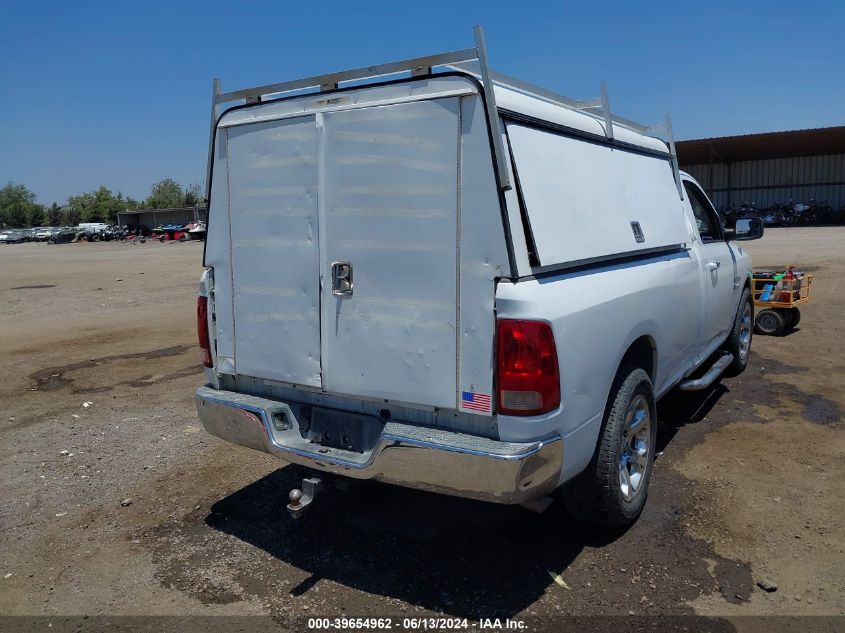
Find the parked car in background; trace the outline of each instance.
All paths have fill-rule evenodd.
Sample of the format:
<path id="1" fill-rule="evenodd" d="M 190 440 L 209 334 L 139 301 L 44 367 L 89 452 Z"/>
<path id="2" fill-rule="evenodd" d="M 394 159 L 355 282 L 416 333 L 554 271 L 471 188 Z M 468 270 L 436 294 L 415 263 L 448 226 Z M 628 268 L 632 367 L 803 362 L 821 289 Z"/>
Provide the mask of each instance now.
<path id="1" fill-rule="evenodd" d="M 25 242 L 29 240 L 29 235 L 25 230 L 19 229 L 10 229 L 0 233 L 0 242 L 8 244 Z"/>
<path id="2" fill-rule="evenodd" d="M 47 241 L 50 237 L 52 235 L 53 229 L 52 227 L 37 227 L 32 229 L 33 233 L 33 239 L 36 241 Z"/>
<path id="3" fill-rule="evenodd" d="M 207 242 L 197 308 L 198 332 L 207 383 L 195 393 L 199 419 L 209 433 L 317 471 L 290 493 L 288 509 L 296 518 L 314 497 L 321 472 L 501 503 L 544 507 L 556 492 L 576 517 L 608 527 L 633 522 L 644 507 L 656 449 L 656 401 L 671 390 L 707 389 L 723 372 L 741 373 L 748 362 L 752 334 L 751 257 L 738 241 L 762 237 L 763 221 L 747 217 L 726 230 L 697 181 L 678 170 L 672 142 L 642 133 L 648 129 L 604 112 L 593 117 L 520 82 L 520 90 L 490 78 L 452 72 L 263 101 L 260 88 L 244 91 L 257 98 L 223 112 L 212 131 L 212 175 Z"/>
<path id="4" fill-rule="evenodd" d="M 90 241 L 99 241 L 102 237 L 103 233 L 109 226 L 109 224 L 97 222 L 90 222 L 88 223 L 80 223 L 78 226 L 79 231 L 85 231 L 87 234 Z"/>
<path id="5" fill-rule="evenodd" d="M 50 237 L 47 241 L 52 244 L 67 243 L 72 242 L 76 237 L 78 232 L 79 232 L 77 227 L 70 227 L 66 226 L 64 227 L 58 227 L 53 229 Z"/>

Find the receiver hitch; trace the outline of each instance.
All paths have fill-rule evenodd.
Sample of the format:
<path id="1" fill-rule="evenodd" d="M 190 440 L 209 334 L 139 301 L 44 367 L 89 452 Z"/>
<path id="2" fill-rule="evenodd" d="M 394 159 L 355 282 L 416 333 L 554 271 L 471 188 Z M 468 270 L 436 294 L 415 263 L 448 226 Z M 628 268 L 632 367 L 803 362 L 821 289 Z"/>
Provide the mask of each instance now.
<path id="1" fill-rule="evenodd" d="M 299 519 L 305 510 L 315 498 L 317 492 L 320 488 L 322 483 L 321 479 L 316 477 L 302 479 L 302 489 L 292 489 L 289 494 L 289 502 L 286 507 L 293 519 Z"/>

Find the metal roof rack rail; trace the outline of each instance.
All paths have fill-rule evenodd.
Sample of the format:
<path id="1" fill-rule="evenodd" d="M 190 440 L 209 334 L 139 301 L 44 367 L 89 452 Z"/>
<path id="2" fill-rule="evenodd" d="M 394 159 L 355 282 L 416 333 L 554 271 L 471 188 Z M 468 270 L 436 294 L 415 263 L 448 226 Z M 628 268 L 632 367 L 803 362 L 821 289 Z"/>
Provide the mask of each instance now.
<path id="1" fill-rule="evenodd" d="M 671 115 L 667 112 L 663 123 L 658 124 L 648 127 L 643 133 L 657 138 L 667 143 L 671 157 L 671 161 L 673 173 L 680 198 L 684 200 L 684 193 L 679 171 L 679 163 L 676 150 L 672 124 Z"/>
<path id="2" fill-rule="evenodd" d="M 210 196 L 214 135 L 221 104 L 241 100 L 247 103 L 260 103 L 266 96 L 317 89 L 321 91 L 334 90 L 342 83 L 377 78 L 407 72 L 413 76 L 430 74 L 434 67 L 444 67 L 468 61 L 478 61 L 486 99 L 486 107 L 489 121 L 493 128 L 493 140 L 499 184 L 502 189 L 510 189 L 510 181 L 501 138 L 501 129 L 489 69 L 483 28 L 477 25 L 474 29 L 475 47 L 372 66 L 364 67 L 284 82 L 271 84 L 222 93 L 219 79 L 213 79 L 213 87 L 206 187 L 206 199 Z"/>
<path id="3" fill-rule="evenodd" d="M 206 187 L 206 200 L 210 197 L 214 136 L 221 104 L 242 100 L 246 103 L 260 103 L 269 96 L 302 91 L 333 91 L 342 83 L 378 78 L 407 72 L 413 76 L 430 74 L 435 67 L 444 67 L 459 70 L 479 77 L 484 89 L 487 114 L 491 125 L 496 165 L 500 188 L 505 191 L 511 187 L 502 140 L 501 124 L 495 100 L 494 84 L 559 106 L 580 111 L 604 121 L 605 135 L 613 141 L 613 124 L 641 134 L 655 137 L 667 143 L 679 194 L 683 198 L 678 164 L 670 117 L 667 113 L 665 122 L 654 126 L 645 126 L 611 113 L 606 83 L 600 86 L 601 96 L 595 99 L 577 100 L 566 97 L 555 92 L 491 70 L 488 63 L 484 32 L 482 26 L 474 26 L 475 47 L 393 62 L 227 92 L 221 92 L 219 79 L 213 79 L 213 87 Z"/>
<path id="4" fill-rule="evenodd" d="M 666 113 L 664 122 L 649 126 L 637 123 L 631 120 L 612 113 L 606 83 L 600 82 L 600 97 L 592 99 L 576 100 L 505 74 L 494 71 L 487 71 L 494 84 L 543 101 L 573 110 L 580 111 L 604 122 L 605 136 L 612 141 L 614 137 L 613 124 L 637 133 L 655 138 L 666 143 L 671 157 L 672 169 L 679 195 L 683 199 L 682 184 L 679 175 L 679 168 L 670 115 Z M 461 62 L 448 65 L 452 68 L 478 76 L 482 76 L 482 70 L 473 63 Z"/>

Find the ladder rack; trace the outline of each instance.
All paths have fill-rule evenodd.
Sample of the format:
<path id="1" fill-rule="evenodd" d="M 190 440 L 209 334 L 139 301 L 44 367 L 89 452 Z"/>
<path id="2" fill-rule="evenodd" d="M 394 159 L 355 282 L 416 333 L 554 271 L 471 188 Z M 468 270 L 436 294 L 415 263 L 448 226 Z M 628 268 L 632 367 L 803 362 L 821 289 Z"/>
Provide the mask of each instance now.
<path id="1" fill-rule="evenodd" d="M 227 92 L 221 92 L 219 79 L 213 79 L 213 87 L 206 186 L 206 199 L 210 198 L 214 137 L 221 104 L 239 101 L 250 103 L 260 103 L 270 97 L 299 92 L 303 94 L 336 90 L 341 83 L 373 79 L 407 72 L 414 76 L 431 74 L 434 68 L 448 68 L 474 75 L 480 79 L 485 92 L 487 116 L 493 129 L 493 141 L 497 172 L 501 189 L 506 190 L 511 187 L 506 157 L 502 141 L 501 122 L 495 101 L 494 86 L 501 86 L 555 105 L 582 112 L 602 121 L 607 138 L 612 142 L 614 137 L 613 125 L 659 139 L 667 144 L 679 195 L 684 199 L 670 116 L 666 114 L 665 121 L 655 126 L 645 126 L 611 113 L 606 84 L 600 86 L 601 96 L 595 99 L 577 100 L 566 97 L 555 92 L 494 71 L 489 68 L 483 27 L 474 26 L 475 47 L 337 72 Z"/>

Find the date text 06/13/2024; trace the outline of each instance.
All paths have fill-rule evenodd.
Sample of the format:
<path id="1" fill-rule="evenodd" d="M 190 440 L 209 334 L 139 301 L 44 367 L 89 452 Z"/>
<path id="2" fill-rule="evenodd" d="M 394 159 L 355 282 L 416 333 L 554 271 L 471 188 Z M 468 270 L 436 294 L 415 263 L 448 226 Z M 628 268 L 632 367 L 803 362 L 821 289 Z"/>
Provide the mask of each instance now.
<path id="1" fill-rule="evenodd" d="M 425 631 L 446 630 L 513 630 L 520 631 L 526 629 L 526 623 L 520 620 L 493 618 L 481 618 L 476 622 L 466 618 L 434 617 L 404 618 L 400 621 L 389 617 L 383 618 L 322 618 L 308 618 L 307 625 L 308 630 L 377 630 L 421 630 Z"/>

